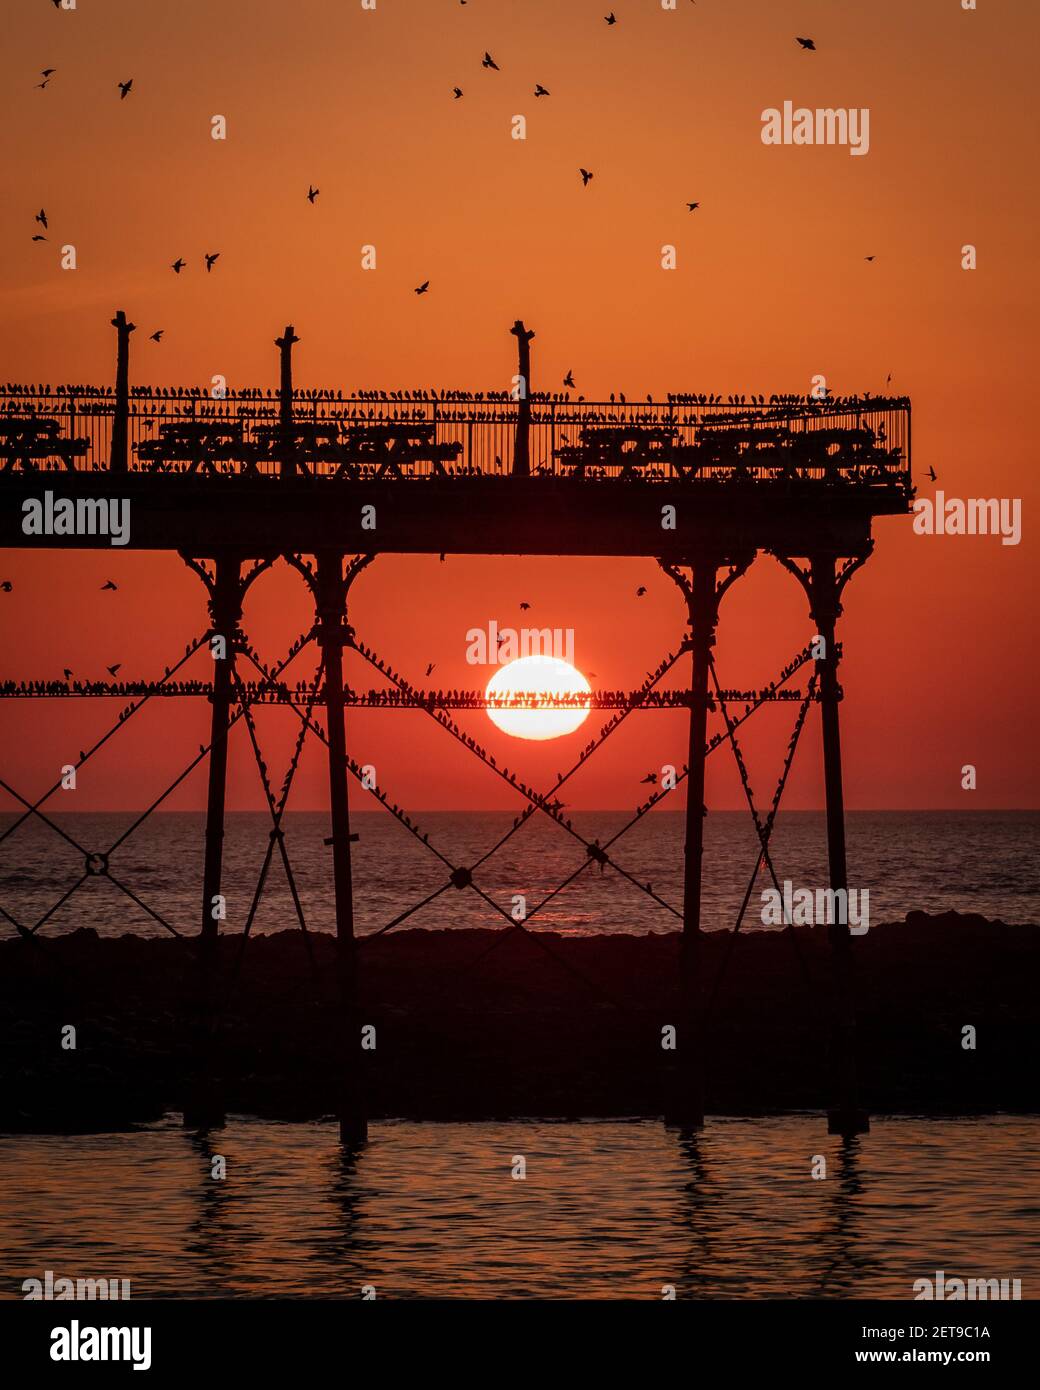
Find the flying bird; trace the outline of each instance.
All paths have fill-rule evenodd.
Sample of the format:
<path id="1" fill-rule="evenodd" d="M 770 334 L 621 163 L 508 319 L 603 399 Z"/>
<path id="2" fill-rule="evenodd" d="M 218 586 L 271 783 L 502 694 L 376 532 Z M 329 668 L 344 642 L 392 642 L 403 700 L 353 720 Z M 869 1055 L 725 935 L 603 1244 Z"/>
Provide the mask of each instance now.
<path id="1" fill-rule="evenodd" d="M 41 76 L 45 78 L 49 78 L 56 70 L 53 68 L 49 68 L 41 71 Z"/>
<path id="2" fill-rule="evenodd" d="M 116 663 L 106 668 L 112 677 L 114 678 L 121 666 L 121 663 Z"/>
<path id="3" fill-rule="evenodd" d="M 463 95 L 462 89 L 457 86 L 453 88 L 454 99 L 460 99 Z"/>
<path id="4" fill-rule="evenodd" d="M 215 262 L 219 257 L 220 253 L 214 253 L 210 254 L 205 254 L 205 260 L 207 273 L 210 272 Z"/>
<path id="5" fill-rule="evenodd" d="M 573 388 L 575 385 L 572 370 L 568 370 L 563 382 L 565 386 Z"/>
<path id="6" fill-rule="evenodd" d="M 636 591 L 636 597 L 640 597 L 644 596 L 647 592 L 646 586 L 639 586 Z"/>
<path id="7" fill-rule="evenodd" d="M 430 281 L 426 279 L 420 286 L 415 288 L 414 293 L 417 295 L 421 295 L 427 292 L 429 287 Z"/>
<path id="8" fill-rule="evenodd" d="M 871 262 L 875 260 L 875 255 L 869 255 L 864 257 L 865 261 Z"/>
<path id="9" fill-rule="evenodd" d="M 157 343 L 161 342 L 162 337 L 165 330 L 160 329 L 153 332 L 150 336 L 150 340 Z"/>
<path id="10" fill-rule="evenodd" d="M 486 51 L 482 60 L 482 66 L 486 68 L 498 71 L 500 70 L 492 58 L 490 54 Z"/>
<path id="11" fill-rule="evenodd" d="M 934 470 L 934 468 L 930 466 L 928 472 L 929 480 L 933 482 L 937 480 L 937 475 Z"/>
<path id="12" fill-rule="evenodd" d="M 70 680 L 74 672 L 69 668 L 64 668 L 63 674 L 66 681 Z"/>
<path id="13" fill-rule="evenodd" d="M 11 592 L 13 588 L 12 582 L 8 580 L 5 580 L 0 583 L 0 588 L 5 592 Z"/>
<path id="14" fill-rule="evenodd" d="M 656 784 L 658 780 L 658 774 L 654 772 L 649 772 L 641 781 L 641 783 L 652 784 Z"/>
<path id="15" fill-rule="evenodd" d="M 101 587 L 101 591 L 111 590 L 116 591 L 118 586 L 111 580 L 107 580 Z"/>
<path id="16" fill-rule="evenodd" d="M 698 209 L 700 206 L 700 202 L 688 202 L 687 205 L 689 211 L 691 212 Z"/>
<path id="17" fill-rule="evenodd" d="M 432 674 L 435 668 L 435 664 L 431 663 L 427 665 L 425 674 L 428 678 Z"/>
<path id="18" fill-rule="evenodd" d="M 126 82 L 117 84 L 120 92 L 120 99 L 124 100 L 131 90 L 133 83 L 133 79 L 131 79 Z"/>
<path id="19" fill-rule="evenodd" d="M 32 236 L 31 240 L 34 242 L 43 242 L 47 241 L 47 238 L 40 234 L 37 234 Z"/>
<path id="20" fill-rule="evenodd" d="M 816 46 L 813 40 L 809 38 L 796 37 L 796 42 L 805 50 L 810 50 L 815 51 Z"/>
<path id="21" fill-rule="evenodd" d="M 311 185 L 309 185 L 307 196 L 308 200 L 313 204 L 320 191 L 321 190 Z"/>
<path id="22" fill-rule="evenodd" d="M 35 85 L 37 89 L 45 89 L 49 84 L 50 78 L 46 78 L 40 83 Z"/>
<path id="23" fill-rule="evenodd" d="M 547 96 L 551 93 L 540 84 L 537 84 L 534 92 L 535 97 Z"/>
<path id="24" fill-rule="evenodd" d="M 616 17 L 612 10 L 609 15 L 604 17 L 605 21 L 608 25 L 613 25 L 617 22 Z"/>
<path id="25" fill-rule="evenodd" d="M 593 173 L 581 167 L 579 171 L 582 179 L 583 187 L 588 185 L 588 184 L 593 177 Z"/>
<path id="26" fill-rule="evenodd" d="M 518 605 L 522 611 L 526 611 L 530 609 L 531 606 L 529 602 L 523 601 Z"/>
<path id="27" fill-rule="evenodd" d="M 180 274 L 181 271 L 186 263 L 183 259 L 178 257 L 178 258 L 171 266 L 175 273 Z"/>
<path id="28" fill-rule="evenodd" d="M 41 208 L 40 212 L 35 216 L 34 220 L 39 223 L 47 230 L 48 228 L 48 221 L 45 210 Z"/>

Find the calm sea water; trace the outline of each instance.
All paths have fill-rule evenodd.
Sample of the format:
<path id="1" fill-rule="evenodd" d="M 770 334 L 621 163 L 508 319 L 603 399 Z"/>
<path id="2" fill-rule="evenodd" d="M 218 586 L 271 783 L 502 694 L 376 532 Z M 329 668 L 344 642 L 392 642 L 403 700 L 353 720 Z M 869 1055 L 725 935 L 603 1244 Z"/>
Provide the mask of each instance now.
<path id="1" fill-rule="evenodd" d="M 1040 1283 L 1040 1119 L 998 1117 L 960 1120 L 875 1119 L 871 1134 L 845 1148 L 815 1115 L 755 1120 L 714 1118 L 692 1142 L 652 1122 L 379 1123 L 365 1152 L 345 1160 L 332 1126 L 233 1121 L 206 1139 L 183 1132 L 173 1119 L 137 1134 L 9 1138 L 0 1143 L 1 1297 L 20 1298 L 23 1278 L 56 1275 L 130 1278 L 132 1297 L 358 1297 L 365 1284 L 385 1298 L 661 1298 L 663 1284 L 674 1284 L 678 1298 L 743 1297 L 913 1298 L 913 1281 L 942 1269 L 948 1276 L 1022 1279 L 1022 1298 L 1037 1297 Z M 226 1157 L 227 1179 L 210 1177 L 213 1153 Z M 811 1179 L 812 1155 L 826 1156 L 827 1178 Z M 512 1177 L 515 1159 L 523 1156 L 527 1177 Z"/>
<path id="2" fill-rule="evenodd" d="M 902 920 L 908 910 L 976 912 L 1010 922 L 1040 921 L 1040 812 L 860 813 L 848 815 L 850 885 L 870 892 L 870 922 Z M 542 817 L 535 817 L 477 870 L 474 880 L 508 912 L 515 893 L 526 896 L 529 911 L 578 868 L 583 871 L 529 923 L 564 933 L 674 931 L 679 920 L 617 874 L 591 865 L 583 846 Z M 35 924 L 84 873 L 83 851 L 108 850 L 134 821 L 132 813 L 55 816 L 76 846 L 34 817 L 0 842 L 0 904 L 21 923 Z M 191 812 L 148 817 L 111 856 L 111 873 L 147 905 L 181 931 L 198 930 L 204 817 Z M 450 869 L 382 812 L 354 817 L 360 839 L 355 848 L 356 916 L 360 932 L 374 931 L 443 885 Z M 708 930 L 732 926 L 755 862 L 758 844 L 746 814 L 712 813 L 706 824 L 703 923 Z M 625 868 L 677 909 L 682 905 L 682 813 L 660 812 L 641 821 L 612 851 Z M 332 931 L 331 850 L 323 844 L 330 827 L 325 813 L 289 813 L 285 819 L 286 843 L 309 926 Z M 48 921 L 44 930 L 57 933 L 89 925 L 104 934 L 164 932 L 162 926 L 105 878 L 91 878 Z M 266 847 L 270 822 L 265 813 L 229 814 L 226 831 L 224 892 L 228 901 L 228 930 L 242 929 Z M 771 844 L 778 876 L 799 888 L 827 884 L 825 827 L 821 812 L 781 815 Z M 512 817 L 495 813 L 422 813 L 420 825 L 451 865 L 474 865 L 510 829 Z M 501 926 L 504 920 L 474 893 L 450 891 L 407 920 L 410 927 Z M 253 930 L 263 932 L 297 925 L 284 871 L 276 858 Z M 587 839 L 607 842 L 627 820 L 623 812 L 578 813 L 573 824 Z M 14 821 L 10 814 L 0 817 L 0 833 Z"/>

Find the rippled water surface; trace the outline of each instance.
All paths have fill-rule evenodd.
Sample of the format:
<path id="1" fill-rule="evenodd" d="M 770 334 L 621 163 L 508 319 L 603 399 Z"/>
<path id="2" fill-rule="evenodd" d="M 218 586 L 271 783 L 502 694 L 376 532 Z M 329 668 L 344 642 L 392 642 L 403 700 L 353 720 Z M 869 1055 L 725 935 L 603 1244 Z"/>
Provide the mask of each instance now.
<path id="1" fill-rule="evenodd" d="M 135 1297 L 357 1297 L 365 1284 L 387 1298 L 658 1298 L 669 1283 L 680 1297 L 756 1297 L 913 1298 L 913 1280 L 944 1270 L 948 1277 L 1021 1278 L 1023 1299 L 1040 1290 L 1040 1119 L 999 1117 L 959 1120 L 875 1119 L 871 1134 L 844 1149 L 817 1115 L 762 1119 L 713 1119 L 693 1142 L 653 1122 L 379 1123 L 360 1157 L 344 1159 L 333 1126 L 234 1121 L 205 1139 L 183 1132 L 174 1119 L 136 1134 L 6 1138 L 0 1142 L 1 1296 L 19 1298 L 22 1279 L 32 1276 L 126 1277 Z M 226 1179 L 211 1177 L 212 1155 L 226 1158 Z M 826 1178 L 810 1177 L 814 1154 L 826 1158 Z"/>
<path id="2" fill-rule="evenodd" d="M 1040 814 L 1027 812 L 933 813 L 857 812 L 848 814 L 850 884 L 870 894 L 870 922 L 901 921 L 908 910 L 975 912 L 1009 922 L 1036 922 L 1040 916 Z M 481 865 L 474 881 L 509 914 L 513 894 L 524 894 L 532 910 L 578 870 L 573 882 L 530 919 L 530 926 L 563 932 L 674 931 L 680 919 L 610 869 L 602 873 L 591 864 L 583 845 L 537 816 Z M 163 934 L 164 928 L 145 906 L 182 932 L 198 930 L 205 818 L 198 813 L 168 813 L 146 818 L 111 854 L 111 874 L 140 900 L 138 904 L 106 878 L 90 878 L 45 919 L 48 934 L 88 925 L 103 933 Z M 29 819 L 0 843 L 0 902 L 23 925 L 39 922 L 84 875 L 84 851 L 109 850 L 135 822 L 133 813 L 54 815 L 54 821 L 77 843 L 71 844 L 38 819 Z M 356 815 L 355 908 L 358 931 L 375 931 L 444 885 L 449 869 L 385 814 Z M 733 926 L 759 846 L 747 814 L 721 811 L 706 821 L 702 923 L 707 930 Z M 661 811 L 638 823 L 611 851 L 623 867 L 678 911 L 682 901 L 683 814 Z M 334 931 L 328 816 L 300 811 L 285 816 L 286 843 L 309 926 Z M 228 904 L 227 930 L 242 930 L 267 845 L 270 819 L 263 813 L 238 813 L 227 816 L 223 888 Z M 824 816 L 818 812 L 781 814 L 771 847 L 778 875 L 798 886 L 817 887 L 828 884 Z M 422 830 L 452 865 L 477 864 L 513 825 L 509 814 L 426 812 L 419 816 Z M 501 926 L 504 917 L 473 891 L 439 896 L 408 921 L 418 927 Z M 261 933 L 296 925 L 295 909 L 279 862 L 271 870 L 253 930 Z M 575 812 L 574 825 L 589 840 L 610 841 L 629 817 L 623 812 Z M 0 830 L 15 818 L 4 814 Z"/>

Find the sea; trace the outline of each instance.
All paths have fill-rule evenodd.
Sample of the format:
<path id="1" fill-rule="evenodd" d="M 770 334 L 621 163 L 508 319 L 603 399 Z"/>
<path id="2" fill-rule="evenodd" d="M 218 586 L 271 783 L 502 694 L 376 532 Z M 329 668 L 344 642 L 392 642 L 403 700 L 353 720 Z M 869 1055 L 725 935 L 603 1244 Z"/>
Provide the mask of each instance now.
<path id="1" fill-rule="evenodd" d="M 937 1277 L 1020 1279 L 1023 1299 L 1040 1296 L 1040 1116 L 1000 1114 L 958 1117 L 874 1116 L 870 1133 L 848 1143 L 827 1135 L 823 1114 L 795 1113 L 759 1118 L 713 1117 L 692 1137 L 650 1120 L 521 1120 L 487 1123 L 374 1122 L 366 1148 L 345 1153 L 333 1122 L 281 1123 L 237 1115 L 209 1134 L 186 1131 L 178 1114 L 130 1132 L 68 1136 L 0 1135 L 0 1299 L 21 1299 L 23 1280 L 53 1277 L 130 1279 L 131 1298 L 651 1299 L 914 1299 L 916 1281 Z M 682 816 L 661 812 L 638 824 L 611 851 L 636 883 L 590 862 L 583 843 L 536 819 L 512 834 L 508 814 L 427 813 L 416 820 L 441 857 L 386 816 L 356 815 L 355 895 L 358 932 L 374 932 L 442 886 L 452 866 L 473 866 L 475 882 L 507 913 L 515 893 L 528 902 L 529 927 L 566 933 L 674 931 L 681 902 Z M 204 821 L 198 814 L 109 814 L 30 819 L 0 841 L 0 898 L 7 932 L 15 920 L 54 935 L 88 925 L 103 935 L 197 930 Z M 899 921 L 911 910 L 972 912 L 1014 923 L 1038 922 L 1038 813 L 849 813 L 850 885 L 870 892 L 870 922 Z M 706 823 L 703 926 L 712 931 L 732 926 L 756 867 L 757 839 L 745 815 L 716 813 Z M 332 930 L 328 815 L 300 812 L 285 816 L 285 845 L 309 928 Z M 269 841 L 270 818 L 247 812 L 227 817 L 224 883 L 230 931 L 243 928 Z M 827 885 L 825 825 L 820 813 L 790 813 L 780 817 L 772 845 L 778 877 L 798 887 Z M 408 917 L 409 927 L 499 926 L 504 916 L 475 893 L 450 890 Z M 295 926 L 296 916 L 280 856 L 275 855 L 253 932 Z M 605 845 L 626 821 L 622 812 L 574 813 L 580 835 Z M 108 854 L 109 875 L 85 875 L 85 855 Z M 756 928 L 764 876 L 754 881 L 748 925 Z M 649 883 L 665 907 L 635 886 Z"/>
<path id="2" fill-rule="evenodd" d="M 364 812 L 352 818 L 355 919 L 358 934 L 377 931 L 445 885 L 454 867 L 469 867 L 482 892 L 448 890 L 406 918 L 409 928 L 496 927 L 507 923 L 518 895 L 524 899 L 528 928 L 571 934 L 675 931 L 681 922 L 684 821 L 682 813 L 661 811 L 647 816 L 611 845 L 610 854 L 626 875 L 594 864 L 583 841 L 607 845 L 630 818 L 626 812 L 573 812 L 574 837 L 541 814 L 513 831 L 513 816 L 492 812 L 419 812 L 416 835 L 383 812 Z M 0 904 L 18 922 L 55 935 L 89 925 L 100 934 L 196 932 L 200 921 L 205 818 L 200 813 L 154 813 L 138 823 L 138 813 L 48 814 L 49 823 L 8 813 L 0 817 Z M 863 812 L 847 814 L 849 887 L 869 894 L 870 923 L 902 921 L 909 911 L 977 913 L 1010 923 L 1040 922 L 1040 812 Z M 732 928 L 756 868 L 759 841 L 746 812 L 716 812 L 706 819 L 701 924 L 706 931 Z M 329 815 L 323 812 L 289 812 L 283 817 L 284 845 L 308 929 L 334 931 Z M 268 813 L 246 812 L 227 816 L 224 845 L 225 931 L 245 927 L 270 842 Z M 781 813 L 769 846 L 778 881 L 813 890 L 828 884 L 825 820 L 821 812 Z M 299 925 L 281 854 L 275 853 L 250 930 L 261 934 Z M 754 883 L 744 927 L 762 928 L 763 894 L 772 885 L 763 868 Z M 108 874 L 86 874 L 86 855 L 107 854 Z"/>

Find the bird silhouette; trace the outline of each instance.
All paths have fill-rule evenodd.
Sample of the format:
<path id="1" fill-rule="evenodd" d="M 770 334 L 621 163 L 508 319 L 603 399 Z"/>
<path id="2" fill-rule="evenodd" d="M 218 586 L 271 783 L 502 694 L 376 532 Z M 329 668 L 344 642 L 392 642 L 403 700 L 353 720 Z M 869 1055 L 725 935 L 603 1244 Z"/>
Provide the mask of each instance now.
<path id="1" fill-rule="evenodd" d="M 575 387 L 575 382 L 573 376 L 572 370 L 569 369 L 563 380 L 563 384 L 568 387 Z"/>
<path id="2" fill-rule="evenodd" d="M 37 234 L 32 236 L 31 240 L 34 242 L 46 242 L 47 238 L 41 234 Z"/>
<path id="3" fill-rule="evenodd" d="M 864 257 L 865 261 L 871 262 L 875 260 L 875 255 L 869 255 Z"/>
<path id="4" fill-rule="evenodd" d="M 797 37 L 796 42 L 805 50 L 811 50 L 815 51 L 815 42 L 810 38 Z"/>
<path id="5" fill-rule="evenodd" d="M 49 83 L 50 78 L 46 78 L 40 83 L 35 85 L 37 89 L 45 89 Z"/>
<path id="6" fill-rule="evenodd" d="M 551 93 L 540 84 L 537 84 L 534 92 L 535 97 L 547 96 Z"/>
<path id="7" fill-rule="evenodd" d="M 935 482 L 937 479 L 937 475 L 934 470 L 934 468 L 930 466 L 928 472 L 928 476 L 930 481 Z"/>
<path id="8" fill-rule="evenodd" d="M 0 588 L 5 592 L 11 592 L 13 588 L 12 582 L 8 580 L 5 580 L 0 583 Z"/>
<path id="9" fill-rule="evenodd" d="M 454 99 L 460 99 L 463 95 L 462 89 L 457 86 L 453 88 Z"/>
<path id="10" fill-rule="evenodd" d="M 40 212 L 35 216 L 34 220 L 42 225 L 46 231 L 49 229 L 48 221 L 45 209 L 41 208 Z"/>
<path id="11" fill-rule="evenodd" d="M 581 167 L 579 171 L 582 179 L 583 186 L 587 186 L 590 181 L 593 177 L 593 173 Z"/>
<path id="12" fill-rule="evenodd" d="M 641 784 L 649 784 L 656 785 L 658 778 L 658 774 L 654 772 L 650 772 L 641 780 Z"/>
<path id="13" fill-rule="evenodd" d="M 205 259 L 207 274 L 211 271 L 214 263 L 219 257 L 220 253 L 213 253 L 209 254 L 205 254 Z"/>
<path id="14" fill-rule="evenodd" d="M 492 58 L 490 54 L 486 51 L 482 60 L 482 66 L 486 68 L 498 71 L 500 70 Z"/>
<path id="15" fill-rule="evenodd" d="M 433 663 L 427 665 L 425 674 L 428 678 L 433 672 L 436 666 Z"/>
<path id="16" fill-rule="evenodd" d="M 175 273 L 179 274 L 186 264 L 186 263 L 183 259 L 178 257 L 178 258 L 171 266 Z"/>
<path id="17" fill-rule="evenodd" d="M 307 196 L 308 200 L 313 204 L 320 191 L 321 190 L 311 185 L 309 185 Z"/>
<path id="18" fill-rule="evenodd" d="M 688 202 L 687 205 L 688 210 L 692 212 L 700 207 L 700 202 Z"/>
<path id="19" fill-rule="evenodd" d="M 519 604 L 521 611 L 525 611 L 530 610 L 531 606 L 529 602 L 523 601 Z"/>
<path id="20" fill-rule="evenodd" d="M 426 279 L 420 286 L 415 288 L 414 293 L 417 295 L 421 295 L 428 292 L 430 281 Z"/>
<path id="21" fill-rule="evenodd" d="M 150 340 L 157 343 L 161 342 L 162 337 L 165 330 L 159 329 L 150 335 Z"/>
<path id="22" fill-rule="evenodd" d="M 133 83 L 133 79 L 131 79 L 126 82 L 117 84 L 120 92 L 120 99 L 124 100 L 131 90 Z"/>
<path id="23" fill-rule="evenodd" d="M 101 587 L 101 591 L 111 590 L 114 591 L 119 587 L 111 580 L 107 580 Z"/>
<path id="24" fill-rule="evenodd" d="M 636 591 L 636 597 L 640 597 L 644 596 L 647 592 L 646 586 L 639 586 Z"/>
<path id="25" fill-rule="evenodd" d="M 66 681 L 70 680 L 74 672 L 69 668 L 64 668 L 63 674 Z"/>
<path id="26" fill-rule="evenodd" d="M 616 24 L 616 16 L 612 10 L 608 15 L 604 17 L 605 21 L 608 25 L 612 25 Z"/>
<path id="27" fill-rule="evenodd" d="M 116 663 L 106 668 L 112 677 L 114 678 L 121 666 L 121 663 Z"/>
<path id="28" fill-rule="evenodd" d="M 41 76 L 45 78 L 49 78 L 57 70 L 53 68 L 49 68 L 41 71 Z"/>

